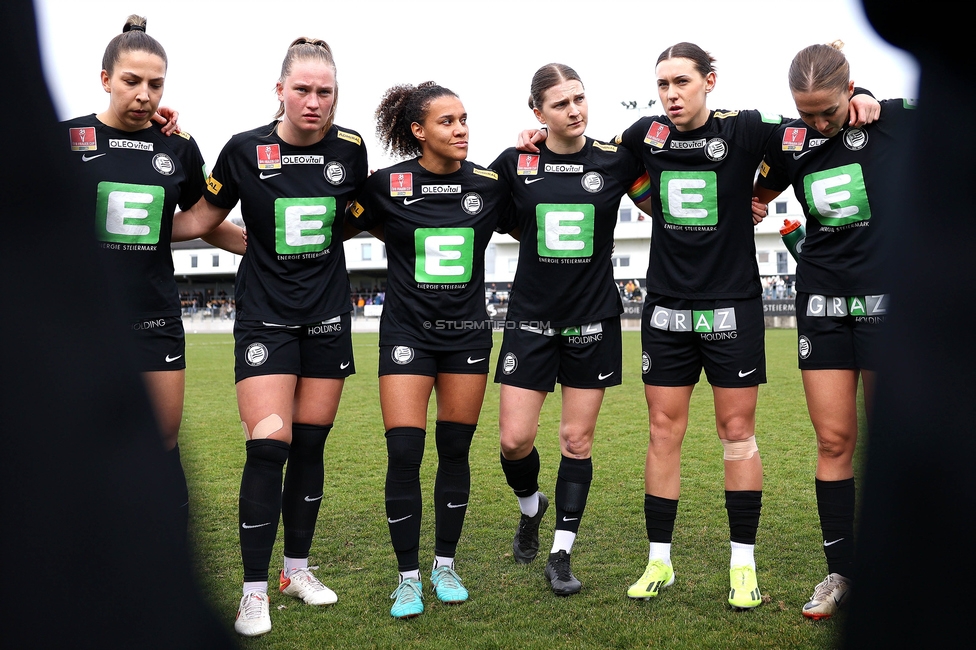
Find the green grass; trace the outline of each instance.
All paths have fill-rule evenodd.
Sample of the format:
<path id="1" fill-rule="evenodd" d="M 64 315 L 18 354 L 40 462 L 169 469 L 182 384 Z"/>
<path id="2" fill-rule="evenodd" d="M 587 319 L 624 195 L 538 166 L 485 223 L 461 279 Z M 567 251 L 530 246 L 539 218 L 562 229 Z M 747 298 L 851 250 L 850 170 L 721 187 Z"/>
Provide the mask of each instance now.
<path id="1" fill-rule="evenodd" d="M 240 640 L 243 648 L 620 648 L 624 647 L 715 648 L 823 648 L 832 645 L 841 618 L 813 624 L 798 612 L 825 572 L 813 485 L 816 446 L 795 365 L 795 330 L 768 330 L 767 335 L 768 382 L 759 392 L 757 435 L 765 471 L 764 507 L 756 549 L 760 586 L 768 602 L 751 612 L 734 612 L 727 607 L 729 542 L 722 479 L 722 448 L 716 437 L 710 387 L 703 381 L 696 387 L 682 457 L 682 492 L 672 554 L 677 582 L 654 601 L 630 601 L 624 591 L 643 571 L 648 551 L 643 518 L 643 469 L 647 440 L 647 416 L 640 376 L 640 333 L 624 332 L 624 385 L 607 391 L 594 443 L 594 477 L 586 513 L 573 554 L 573 570 L 585 585 L 580 595 L 556 599 L 541 573 L 552 534 L 552 516 L 543 521 L 540 559 L 528 567 L 514 564 L 510 546 L 518 516 L 517 504 L 499 467 L 497 431 L 498 385 L 490 383 L 471 454 L 472 494 L 456 564 L 472 595 L 464 605 L 445 606 L 431 596 L 425 574 L 426 614 L 409 622 L 389 617 L 390 595 L 396 584 L 396 564 L 383 511 L 386 452 L 377 394 L 375 333 L 353 335 L 358 373 L 347 381 L 338 417 L 326 448 L 325 493 L 310 562 L 320 567 L 316 574 L 340 595 L 336 606 L 316 609 L 271 592 L 273 631 L 264 637 Z M 199 581 L 218 615 L 232 628 L 242 578 L 237 531 L 237 496 L 245 452 L 233 385 L 233 342 L 230 334 L 188 334 L 187 400 L 180 444 L 189 482 Z M 561 398 L 556 390 L 543 409 L 537 446 L 542 459 L 541 490 L 552 496 L 559 456 L 557 434 Z M 433 545 L 432 488 L 437 455 L 429 443 L 422 475 L 426 514 L 421 543 L 421 566 L 430 567 Z M 270 570 L 281 568 L 281 532 Z"/>

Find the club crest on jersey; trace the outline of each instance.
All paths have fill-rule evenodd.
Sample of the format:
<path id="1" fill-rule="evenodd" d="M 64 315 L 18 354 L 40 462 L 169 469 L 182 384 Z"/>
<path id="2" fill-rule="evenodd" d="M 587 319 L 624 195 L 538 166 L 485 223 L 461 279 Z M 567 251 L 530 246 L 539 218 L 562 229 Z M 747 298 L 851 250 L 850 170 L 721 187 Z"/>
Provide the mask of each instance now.
<path id="1" fill-rule="evenodd" d="M 390 197 L 407 197 L 413 195 L 412 172 L 404 172 L 402 173 L 390 173 Z"/>
<path id="2" fill-rule="evenodd" d="M 537 175 L 538 173 L 540 157 L 535 154 L 519 154 L 517 165 L 517 175 Z"/>
<path id="3" fill-rule="evenodd" d="M 597 172 L 592 171 L 583 175 L 581 179 L 581 186 L 587 191 L 591 193 L 596 193 L 602 190 L 604 186 L 604 181 L 601 175 Z"/>
<path id="4" fill-rule="evenodd" d="M 325 165 L 323 172 L 324 177 L 329 183 L 336 186 L 342 184 L 346 177 L 346 173 L 342 164 L 337 161 L 332 161 Z"/>
<path id="5" fill-rule="evenodd" d="M 97 149 L 96 132 L 95 127 L 82 127 L 80 128 L 69 128 L 69 135 L 70 145 L 72 151 L 92 151 Z"/>
<path id="6" fill-rule="evenodd" d="M 414 359 L 415 355 L 414 351 L 411 347 L 405 346 L 395 346 L 392 351 L 391 357 L 394 362 L 399 365 L 405 365 L 410 363 Z"/>
<path id="7" fill-rule="evenodd" d="M 645 350 L 642 354 L 642 374 L 645 374 L 650 371 L 651 367 L 651 358 Z"/>
<path id="8" fill-rule="evenodd" d="M 868 133 L 863 129 L 854 127 L 845 131 L 843 138 L 844 145 L 849 149 L 854 151 L 859 150 L 866 146 L 868 139 Z"/>
<path id="9" fill-rule="evenodd" d="M 805 359 L 809 358 L 812 352 L 812 345 L 810 339 L 804 335 L 800 335 L 798 342 L 798 354 L 801 359 Z"/>
<path id="10" fill-rule="evenodd" d="M 175 165 L 171 157 L 164 153 L 159 153 L 154 156 L 152 160 L 152 167 L 159 173 L 167 176 L 172 175 L 175 171 Z"/>
<path id="11" fill-rule="evenodd" d="M 506 375 L 510 375 L 516 370 L 518 366 L 518 362 L 517 358 L 513 353 L 509 352 L 505 356 L 502 363 L 502 372 Z"/>
<path id="12" fill-rule="evenodd" d="M 806 137 L 806 128 L 787 128 L 784 133 L 782 144 L 782 151 L 802 151 Z"/>
<path id="13" fill-rule="evenodd" d="M 644 139 L 645 144 L 651 145 L 659 149 L 663 147 L 669 136 L 670 128 L 666 125 L 656 121 L 654 121 L 650 127 Z"/>
<path id="14" fill-rule="evenodd" d="M 707 158 L 713 161 L 720 161 L 724 159 L 728 152 L 728 144 L 721 138 L 713 138 L 706 143 L 705 150 L 705 154 Z"/>
<path id="15" fill-rule="evenodd" d="M 246 348 L 245 355 L 246 364 L 254 367 L 262 365 L 268 359 L 268 349 L 261 343 L 252 343 Z"/>
<path id="16" fill-rule="evenodd" d="M 462 209 L 467 213 L 471 215 L 476 215 L 483 209 L 483 200 L 481 196 L 474 192 L 469 192 L 462 197 L 461 204 Z"/>
<path id="17" fill-rule="evenodd" d="M 282 164 L 279 144 L 256 145 L 257 163 L 258 168 L 262 170 L 275 169 L 280 169 Z"/>

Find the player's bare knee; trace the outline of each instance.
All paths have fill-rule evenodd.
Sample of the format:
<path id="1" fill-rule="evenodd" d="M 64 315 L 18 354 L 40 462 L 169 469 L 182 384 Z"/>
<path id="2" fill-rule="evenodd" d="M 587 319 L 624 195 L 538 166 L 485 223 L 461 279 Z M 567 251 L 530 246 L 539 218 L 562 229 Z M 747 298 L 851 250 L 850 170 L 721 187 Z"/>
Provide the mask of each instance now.
<path id="1" fill-rule="evenodd" d="M 509 430 L 505 430 L 500 432 L 500 446 L 502 455 L 507 459 L 512 460 L 518 460 L 524 458 L 530 453 L 534 446 L 535 432 L 517 432 Z"/>
<path id="2" fill-rule="evenodd" d="M 727 461 L 740 461 L 752 459 L 758 451 L 758 447 L 754 435 L 742 440 L 734 440 L 720 439 L 724 449 L 723 459 Z"/>
<path id="3" fill-rule="evenodd" d="M 563 438 L 562 445 L 565 451 L 565 455 L 572 458 L 583 459 L 588 458 L 592 449 L 592 437 L 575 437 Z"/>
<path id="4" fill-rule="evenodd" d="M 254 427 L 252 431 L 249 431 L 247 424 L 242 422 L 245 435 L 248 440 L 266 439 L 284 428 L 284 423 L 281 417 L 277 414 L 273 413 L 259 421 Z"/>
<path id="5" fill-rule="evenodd" d="M 830 439 L 819 439 L 817 444 L 818 452 L 818 456 L 822 458 L 833 459 L 840 458 L 852 452 L 844 441 L 838 438 Z"/>

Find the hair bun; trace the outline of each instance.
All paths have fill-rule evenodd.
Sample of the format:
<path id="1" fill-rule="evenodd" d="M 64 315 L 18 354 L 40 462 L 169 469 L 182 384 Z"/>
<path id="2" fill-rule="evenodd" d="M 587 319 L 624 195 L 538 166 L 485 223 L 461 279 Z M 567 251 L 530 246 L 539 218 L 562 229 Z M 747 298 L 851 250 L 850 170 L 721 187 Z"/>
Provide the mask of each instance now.
<path id="1" fill-rule="evenodd" d="M 145 33 L 147 21 L 145 17 L 140 16 L 136 14 L 132 14 L 127 19 L 125 24 L 122 29 L 122 34 L 131 31 L 141 31 Z"/>

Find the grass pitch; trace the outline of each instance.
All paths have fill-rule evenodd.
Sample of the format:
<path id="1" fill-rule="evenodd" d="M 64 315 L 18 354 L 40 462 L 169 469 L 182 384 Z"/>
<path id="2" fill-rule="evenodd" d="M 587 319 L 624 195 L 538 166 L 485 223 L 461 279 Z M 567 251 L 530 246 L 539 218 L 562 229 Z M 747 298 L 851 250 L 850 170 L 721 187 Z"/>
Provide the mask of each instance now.
<path id="1" fill-rule="evenodd" d="M 439 603 L 430 591 L 427 568 L 433 560 L 433 482 L 436 465 L 431 408 L 428 447 L 422 472 L 425 500 L 421 553 L 426 613 L 404 622 L 389 617 L 390 595 L 397 583 L 396 563 L 385 520 L 384 495 L 386 451 L 377 390 L 377 334 L 353 334 L 358 373 L 347 381 L 335 426 L 326 447 L 325 494 L 309 563 L 320 567 L 316 574 L 340 596 L 337 605 L 316 609 L 271 590 L 272 633 L 255 639 L 240 639 L 243 648 L 750 648 L 822 648 L 832 646 L 843 617 L 817 623 L 804 619 L 799 611 L 825 573 L 814 491 L 816 445 L 795 360 L 795 329 L 766 331 L 768 383 L 759 392 L 757 436 L 765 472 L 764 505 L 757 546 L 758 577 L 766 602 L 754 611 L 736 612 L 727 607 L 729 546 L 722 477 L 722 449 L 715 433 L 711 391 L 704 378 L 695 389 L 682 457 L 682 491 L 672 553 L 677 581 L 654 601 L 628 600 L 625 589 L 642 574 L 648 556 L 643 514 L 643 470 L 647 439 L 647 415 L 640 378 L 640 332 L 624 332 L 624 384 L 607 391 L 594 442 L 594 476 L 586 511 L 573 553 L 573 572 L 585 585 L 578 596 L 555 598 L 542 572 L 553 532 L 553 509 L 542 523 L 539 559 L 528 567 L 514 564 L 510 546 L 520 512 L 499 466 L 497 433 L 498 385 L 490 383 L 471 452 L 472 490 L 464 532 L 458 549 L 457 568 L 471 594 L 469 602 L 450 606 Z M 237 413 L 233 377 L 233 340 L 230 334 L 187 335 L 187 398 L 180 444 L 189 482 L 198 579 L 219 617 L 232 629 L 242 580 L 237 530 L 237 499 L 244 454 L 244 439 Z M 556 434 L 561 402 L 558 387 L 543 409 L 537 445 L 542 459 L 541 490 L 552 497 L 560 453 Z M 272 574 L 281 568 L 281 531 L 271 564 Z"/>

